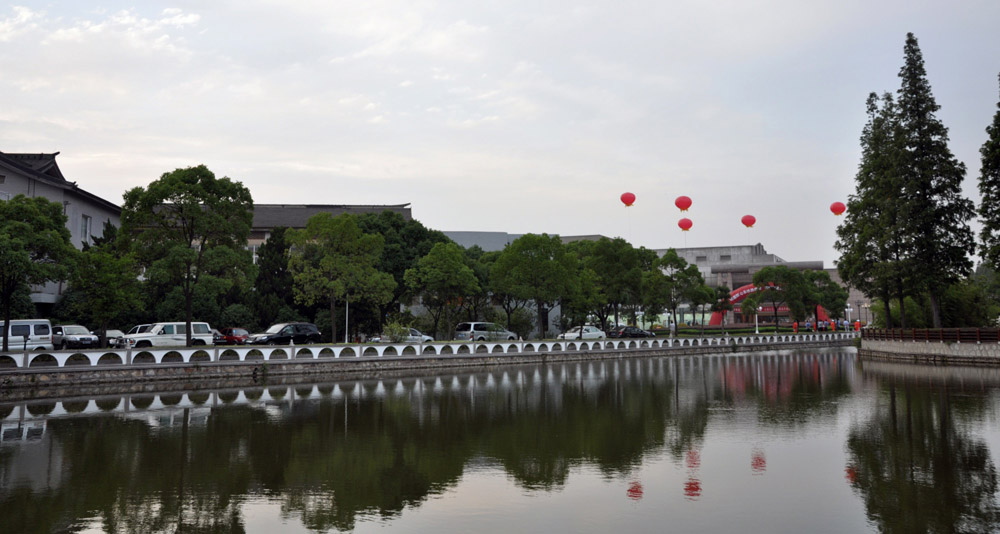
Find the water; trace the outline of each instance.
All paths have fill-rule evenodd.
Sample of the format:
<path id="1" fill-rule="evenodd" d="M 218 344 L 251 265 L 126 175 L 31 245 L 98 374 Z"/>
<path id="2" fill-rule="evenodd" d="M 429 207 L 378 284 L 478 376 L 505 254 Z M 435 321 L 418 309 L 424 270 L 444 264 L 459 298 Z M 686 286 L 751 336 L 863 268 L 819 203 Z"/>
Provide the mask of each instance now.
<path id="1" fill-rule="evenodd" d="M 997 370 L 926 367 L 858 361 L 852 349 L 729 356 L 634 359 L 579 364 L 520 367 L 426 377 L 247 387 L 214 391 L 120 395 L 0 405 L 4 433 L 0 453 L 0 532 L 435 532 L 549 533 L 554 532 L 976 532 L 999 531 L 995 454 L 1000 440 Z"/>

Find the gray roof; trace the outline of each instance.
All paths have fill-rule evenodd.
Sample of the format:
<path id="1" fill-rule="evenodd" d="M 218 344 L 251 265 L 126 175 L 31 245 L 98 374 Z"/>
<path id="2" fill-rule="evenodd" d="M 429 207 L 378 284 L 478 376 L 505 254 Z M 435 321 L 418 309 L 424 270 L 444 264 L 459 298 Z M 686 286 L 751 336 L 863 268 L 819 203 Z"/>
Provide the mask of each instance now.
<path id="1" fill-rule="evenodd" d="M 319 213 L 329 213 L 334 216 L 346 213 L 357 215 L 372 213 L 378 214 L 387 211 L 398 213 L 407 221 L 412 219 L 410 203 L 391 205 L 313 205 L 291 204 L 254 204 L 253 229 L 272 229 L 277 227 L 298 228 L 304 228 L 309 218 Z"/>
<path id="2" fill-rule="evenodd" d="M 79 188 L 75 182 L 66 181 L 55 159 L 59 152 L 48 154 L 40 153 L 36 154 L 12 153 L 6 153 L 0 152 L 0 165 L 13 169 L 29 178 L 41 181 L 53 186 L 79 195 L 105 207 L 114 213 L 121 213 L 121 207 L 96 195 Z"/>

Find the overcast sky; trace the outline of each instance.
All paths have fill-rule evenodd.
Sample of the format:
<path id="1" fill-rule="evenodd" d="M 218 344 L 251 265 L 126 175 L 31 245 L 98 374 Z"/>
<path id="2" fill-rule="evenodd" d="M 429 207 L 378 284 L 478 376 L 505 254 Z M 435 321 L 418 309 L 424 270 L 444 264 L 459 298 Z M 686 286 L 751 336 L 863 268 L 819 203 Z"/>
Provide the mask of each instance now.
<path id="1" fill-rule="evenodd" d="M 87 190 L 119 204 L 126 188 L 144 186 L 169 170 L 204 163 L 217 174 L 244 182 L 258 203 L 367 204 L 411 203 L 414 217 L 434 229 L 616 235 L 650 248 L 760 243 L 786 260 L 821 260 L 833 266 L 836 219 L 827 207 L 852 193 L 867 93 L 897 90 L 906 31 L 915 32 L 954 154 L 968 166 L 965 193 L 978 203 L 979 149 L 1000 98 L 1000 4 L 997 0 L 907 1 L 836 0 L 543 2 L 530 1 L 238 1 L 153 2 L 20 2 L 0 10 L 0 152 L 56 152 L 65 176 Z M 693 198 L 692 210 L 682 215 L 673 205 L 679 194 Z M 618 197 L 628 190 L 638 197 L 633 208 L 624 208 Z M 749 232 L 738 221 L 752 213 L 759 223 Z M 676 225 L 683 215 L 695 222 L 685 234 Z"/>

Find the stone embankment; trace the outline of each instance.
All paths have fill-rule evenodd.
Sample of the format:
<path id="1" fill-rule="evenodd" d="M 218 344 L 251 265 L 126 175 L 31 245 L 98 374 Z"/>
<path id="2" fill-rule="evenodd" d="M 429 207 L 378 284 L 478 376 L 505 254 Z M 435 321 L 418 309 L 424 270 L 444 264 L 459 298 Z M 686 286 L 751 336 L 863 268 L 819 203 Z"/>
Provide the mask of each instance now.
<path id="1" fill-rule="evenodd" d="M 867 330 L 863 332 L 859 354 L 862 359 L 893 361 L 938 365 L 957 365 L 1000 366 L 1000 332 L 996 329 L 964 329 L 915 329 Z"/>
<path id="2" fill-rule="evenodd" d="M 138 383 L 240 379 L 250 381 L 266 380 L 270 377 L 295 376 L 355 377 L 407 372 L 426 372 L 438 369 L 491 367 L 501 365 L 523 365 L 658 356 L 750 352 L 853 345 L 855 333 L 822 333 L 799 335 L 753 335 L 730 337 L 634 339 L 629 340 L 453 342 L 350 345 L 320 345 L 273 347 L 206 347 L 121 350 L 31 352 L 0 354 L 0 393 L 8 394 L 13 390 L 25 388 L 76 388 L 109 383 Z"/>

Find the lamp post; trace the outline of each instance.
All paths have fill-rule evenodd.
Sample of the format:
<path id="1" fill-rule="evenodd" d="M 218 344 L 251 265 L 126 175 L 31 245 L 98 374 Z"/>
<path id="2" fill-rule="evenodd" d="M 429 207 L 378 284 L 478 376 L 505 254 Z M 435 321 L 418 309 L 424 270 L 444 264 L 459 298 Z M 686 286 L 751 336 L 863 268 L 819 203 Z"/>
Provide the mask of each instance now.
<path id="1" fill-rule="evenodd" d="M 846 309 L 845 310 L 847 317 L 847 322 L 850 323 L 851 321 L 851 313 L 853 310 L 849 302 L 848 305 Z"/>
<path id="2" fill-rule="evenodd" d="M 755 311 L 755 334 L 759 334 L 759 330 L 758 315 L 759 313 L 762 309 L 762 307 L 757 307 Z"/>
<path id="3" fill-rule="evenodd" d="M 863 320 L 864 320 L 866 324 L 869 322 L 869 314 L 868 310 L 870 309 L 870 303 L 866 302 L 865 303 L 861 305 L 861 307 L 865 312 Z"/>

